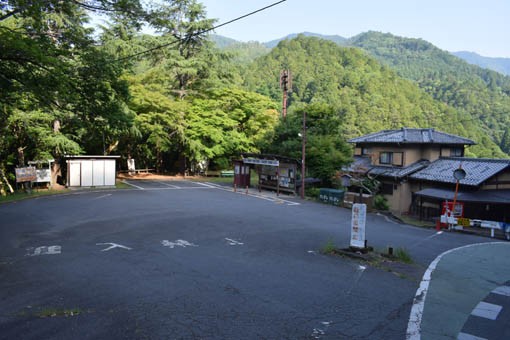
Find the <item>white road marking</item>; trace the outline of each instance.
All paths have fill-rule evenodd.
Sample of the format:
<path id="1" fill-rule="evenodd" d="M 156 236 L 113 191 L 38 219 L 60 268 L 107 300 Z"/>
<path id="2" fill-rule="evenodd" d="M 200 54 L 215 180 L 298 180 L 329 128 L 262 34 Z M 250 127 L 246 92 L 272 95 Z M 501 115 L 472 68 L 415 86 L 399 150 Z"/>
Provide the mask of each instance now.
<path id="1" fill-rule="evenodd" d="M 185 247 L 190 246 L 196 247 L 198 246 L 185 240 L 180 240 L 180 239 L 173 242 L 166 240 L 161 241 L 162 245 L 165 246 L 169 247 L 172 249 L 177 246 L 181 247 Z"/>
<path id="2" fill-rule="evenodd" d="M 111 194 L 105 194 L 107 195 L 103 195 L 92 199 L 92 200 L 96 200 L 107 197 L 113 195 Z"/>
<path id="3" fill-rule="evenodd" d="M 279 198 L 275 198 L 269 197 L 263 195 L 250 193 L 246 194 L 244 190 L 240 190 L 235 193 L 240 194 L 241 194 L 245 196 L 249 196 L 265 200 L 279 204 L 285 203 L 285 204 L 289 206 L 299 205 L 302 203 L 290 201 Z M 232 192 L 232 188 L 229 188 L 218 185 L 214 183 L 209 182 L 203 183 L 197 182 L 197 184 L 199 183 L 202 185 L 207 186 L 211 188 L 214 188 L 225 191 Z"/>
<path id="4" fill-rule="evenodd" d="M 463 334 L 462 332 L 458 334 L 457 339 L 458 340 L 488 340 L 488 339 L 475 336 L 470 334 L 464 333 Z"/>
<path id="5" fill-rule="evenodd" d="M 233 246 L 240 245 L 244 245 L 244 243 L 238 241 L 233 239 L 227 238 L 224 239 L 227 240 L 229 245 Z"/>
<path id="6" fill-rule="evenodd" d="M 129 250 L 133 249 L 132 248 L 118 244 L 109 242 L 107 243 L 96 243 L 96 245 L 110 245 L 110 247 L 108 247 L 100 251 L 108 251 L 115 248 L 119 248 Z"/>
<path id="7" fill-rule="evenodd" d="M 492 320 L 496 320 L 499 314 L 503 307 L 502 306 L 481 301 L 478 304 L 473 310 L 470 315 L 472 315 Z"/>
<path id="8" fill-rule="evenodd" d="M 333 322 L 329 321 L 323 321 L 325 322 L 321 322 L 322 326 L 321 328 L 314 328 L 312 332 L 311 337 L 315 339 L 320 339 L 321 337 L 322 336 L 326 334 L 326 331 L 331 324 Z"/>
<path id="9" fill-rule="evenodd" d="M 308 250 L 307 253 L 312 254 L 316 254 L 316 251 L 312 250 Z"/>
<path id="10" fill-rule="evenodd" d="M 196 184 L 204 186 L 210 188 L 218 188 L 221 186 L 215 185 L 213 184 L 208 182 L 206 183 L 199 182 L 195 182 Z"/>
<path id="11" fill-rule="evenodd" d="M 30 256 L 49 255 L 60 254 L 61 252 L 61 246 L 57 245 L 53 246 L 42 246 L 34 248 L 27 248 L 27 252 L 26 256 Z"/>
<path id="12" fill-rule="evenodd" d="M 434 234 L 427 237 L 418 241 L 418 242 L 412 244 L 409 248 L 413 248 L 422 243 L 440 235 L 443 234 L 443 231 L 439 231 L 435 233 Z"/>
<path id="13" fill-rule="evenodd" d="M 126 184 L 141 190 L 145 190 L 144 188 L 131 183 L 125 180 L 121 181 Z"/>
<path id="14" fill-rule="evenodd" d="M 357 284 L 358 283 L 367 267 L 366 266 L 358 265 L 356 269 L 357 271 L 357 272 L 356 276 L 346 294 L 349 295 L 354 288 Z"/>
<path id="15" fill-rule="evenodd" d="M 463 249 L 482 245 L 495 244 L 509 244 L 506 242 L 492 242 L 488 243 L 482 243 L 472 244 L 448 250 L 439 255 L 434 259 L 424 274 L 422 280 L 413 300 L 413 305 L 410 314 L 406 335 L 406 340 L 421 340 L 421 323 L 423 315 L 423 311 L 426 298 L 433 271 L 435 270 L 440 260 L 447 254 Z"/>
<path id="16" fill-rule="evenodd" d="M 158 181 L 156 182 L 172 188 L 177 189 L 181 189 L 181 187 L 175 185 L 169 184 L 165 182 L 161 181 Z"/>
<path id="17" fill-rule="evenodd" d="M 492 293 L 510 297 L 510 286 L 500 286 L 492 291 Z"/>

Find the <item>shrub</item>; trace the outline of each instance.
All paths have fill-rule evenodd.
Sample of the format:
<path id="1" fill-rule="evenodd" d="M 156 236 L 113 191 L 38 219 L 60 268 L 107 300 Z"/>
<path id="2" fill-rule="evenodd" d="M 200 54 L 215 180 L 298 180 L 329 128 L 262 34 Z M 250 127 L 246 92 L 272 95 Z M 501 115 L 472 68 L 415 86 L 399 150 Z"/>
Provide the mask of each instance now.
<path id="1" fill-rule="evenodd" d="M 314 187 L 310 188 L 306 188 L 305 191 L 306 196 L 311 197 L 317 199 L 319 198 L 320 192 L 320 188 L 317 188 Z"/>
<path id="2" fill-rule="evenodd" d="M 374 205 L 376 209 L 381 210 L 389 210 L 389 205 L 386 198 L 384 196 L 380 195 L 376 195 L 374 199 Z"/>

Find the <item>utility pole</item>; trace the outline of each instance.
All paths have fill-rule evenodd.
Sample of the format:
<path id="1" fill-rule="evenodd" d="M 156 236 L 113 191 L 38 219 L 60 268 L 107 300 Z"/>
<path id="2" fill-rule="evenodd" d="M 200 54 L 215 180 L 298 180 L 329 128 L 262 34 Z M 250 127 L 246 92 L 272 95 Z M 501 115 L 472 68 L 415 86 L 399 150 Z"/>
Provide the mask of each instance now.
<path id="1" fill-rule="evenodd" d="M 305 169 L 306 149 L 306 111 L 303 111 L 303 124 L 302 131 L 303 129 L 302 136 L 302 158 L 301 177 L 301 198 L 304 199 L 305 197 Z"/>
<path id="2" fill-rule="evenodd" d="M 282 116 L 284 120 L 286 118 L 287 110 L 287 98 L 288 94 L 292 89 L 292 83 L 291 74 L 290 70 L 282 70 L 280 73 L 280 88 L 281 88 L 283 92 L 282 111 Z"/>

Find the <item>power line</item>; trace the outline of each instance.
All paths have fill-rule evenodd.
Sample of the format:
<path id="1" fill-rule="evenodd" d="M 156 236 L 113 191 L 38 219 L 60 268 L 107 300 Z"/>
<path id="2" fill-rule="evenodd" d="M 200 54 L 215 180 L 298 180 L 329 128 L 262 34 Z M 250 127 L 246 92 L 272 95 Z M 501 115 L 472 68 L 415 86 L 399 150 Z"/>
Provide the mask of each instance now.
<path id="1" fill-rule="evenodd" d="M 185 40 L 189 40 L 193 37 L 201 35 L 230 24 L 263 11 L 287 1 L 288 0 L 282 0 L 273 3 L 269 5 L 246 14 L 236 18 L 204 30 L 194 33 L 188 36 Z M 176 44 L 183 41 L 179 39 L 165 44 L 159 45 L 149 49 L 139 52 L 135 53 L 131 55 L 116 59 L 113 61 L 121 61 L 136 57 L 150 52 Z"/>

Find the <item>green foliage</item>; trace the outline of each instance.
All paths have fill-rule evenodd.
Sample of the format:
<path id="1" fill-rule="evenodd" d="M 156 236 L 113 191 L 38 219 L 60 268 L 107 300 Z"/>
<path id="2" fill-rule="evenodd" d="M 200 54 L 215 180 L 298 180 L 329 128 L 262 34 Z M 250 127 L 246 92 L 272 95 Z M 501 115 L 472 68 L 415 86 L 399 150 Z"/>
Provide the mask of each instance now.
<path id="1" fill-rule="evenodd" d="M 341 126 L 339 113 L 332 107 L 323 103 L 314 103 L 307 105 L 302 105 L 289 113 L 276 129 L 275 136 L 273 144 L 267 147 L 267 151 L 271 153 L 285 155 L 297 159 L 301 159 L 302 153 L 303 113 L 306 112 L 306 164 L 309 176 L 321 179 L 325 185 L 330 185 L 334 176 L 336 171 L 344 165 L 350 162 L 352 151 L 345 141 L 341 134 Z"/>
<path id="2" fill-rule="evenodd" d="M 320 188 L 310 187 L 312 188 L 305 188 L 305 195 L 308 197 L 315 198 L 313 199 L 318 199 L 320 195 Z"/>
<path id="3" fill-rule="evenodd" d="M 421 39 L 411 39 L 375 32 L 368 32 L 352 38 L 349 44 L 362 48 L 386 65 L 397 71 L 399 75 L 413 81 L 436 100 L 445 104 L 452 109 L 444 112 L 444 117 L 430 125 L 440 130 L 452 132 L 475 140 L 479 144 L 469 148 L 472 154 L 481 157 L 509 157 L 500 150 L 504 145 L 503 137 L 510 120 L 510 78 L 489 70 L 484 69 L 467 63 Z"/>
<path id="4" fill-rule="evenodd" d="M 332 239 L 329 239 L 326 244 L 322 247 L 321 252 L 321 253 L 326 254 L 333 254 L 336 250 L 337 247 Z"/>
<path id="5" fill-rule="evenodd" d="M 389 205 L 386 198 L 382 195 L 375 195 L 374 200 L 374 207 L 379 210 L 383 210 L 386 211 L 389 209 Z"/>
<path id="6" fill-rule="evenodd" d="M 301 104 L 326 103 L 337 112 L 342 134 L 345 139 L 380 130 L 405 126 L 412 127 L 423 127 L 436 126 L 445 121 L 445 117 L 459 119 L 459 113 L 435 101 L 411 82 L 402 79 L 395 73 L 358 49 L 341 47 L 331 42 L 314 38 L 299 36 L 291 41 L 283 41 L 269 54 L 256 60 L 247 72 L 245 79 L 247 88 L 269 96 L 276 100 L 280 100 L 279 73 L 281 69 L 291 69 L 293 76 L 292 91 L 289 96 L 289 102 L 291 107 Z"/>
<path id="7" fill-rule="evenodd" d="M 395 252 L 395 257 L 400 261 L 404 263 L 410 264 L 413 263 L 412 257 L 410 255 L 408 251 L 404 248 L 397 248 Z"/>

